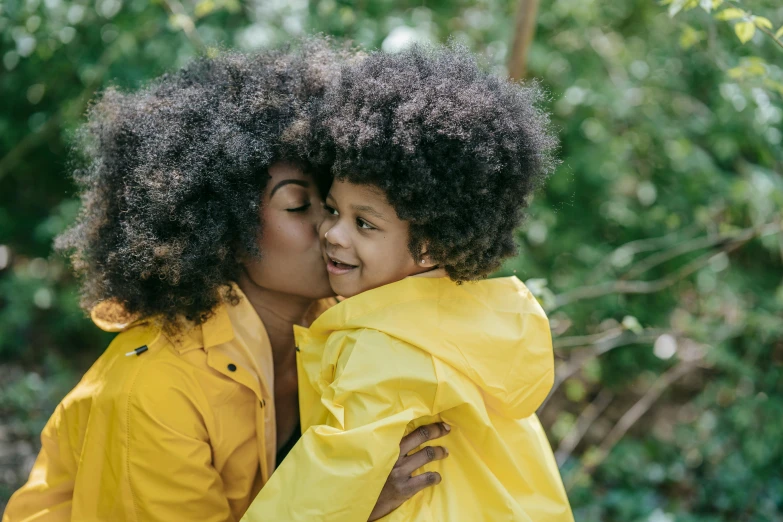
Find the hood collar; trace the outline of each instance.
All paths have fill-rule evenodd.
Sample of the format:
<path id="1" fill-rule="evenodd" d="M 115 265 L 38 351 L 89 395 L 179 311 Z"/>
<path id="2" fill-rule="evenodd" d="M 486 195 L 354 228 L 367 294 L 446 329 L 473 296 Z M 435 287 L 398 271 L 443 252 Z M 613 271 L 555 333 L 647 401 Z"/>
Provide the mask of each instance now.
<path id="1" fill-rule="evenodd" d="M 222 302 L 215 309 L 212 314 L 205 322 L 198 326 L 190 322 L 183 321 L 182 327 L 175 333 L 165 335 L 178 352 L 182 353 L 199 348 L 207 350 L 212 347 L 229 342 L 236 336 L 226 308 L 228 304 Z M 157 317 L 150 317 L 144 318 L 127 312 L 120 302 L 113 300 L 108 300 L 99 303 L 91 309 L 90 314 L 92 321 L 101 329 L 108 332 L 121 332 L 143 324 L 151 324 L 162 331 L 162 323 Z M 245 297 L 238 286 L 234 285 L 234 290 L 239 296 L 241 300 L 246 301 Z"/>

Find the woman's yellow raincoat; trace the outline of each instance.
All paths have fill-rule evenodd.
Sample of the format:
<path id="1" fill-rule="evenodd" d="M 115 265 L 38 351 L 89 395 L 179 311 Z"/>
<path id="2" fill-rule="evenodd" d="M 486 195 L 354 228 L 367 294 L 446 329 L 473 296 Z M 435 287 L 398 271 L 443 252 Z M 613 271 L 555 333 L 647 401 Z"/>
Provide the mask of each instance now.
<path id="1" fill-rule="evenodd" d="M 131 321 L 120 308 L 107 303 L 93 311 L 93 319 L 101 329 L 121 332 L 75 388 L 60 403 L 41 434 L 42 448 L 27 482 L 10 500 L 1 522 L 126 522 L 233 521 L 240 517 L 274 469 L 276 444 L 272 350 L 262 321 L 237 286 L 233 289 L 241 298 L 237 306 L 222 304 L 204 324 L 170 337 L 152 320 Z M 312 317 L 332 304 L 331 299 L 316 303 L 310 311 Z"/>
<path id="2" fill-rule="evenodd" d="M 366 522 L 398 455 L 399 438 L 420 425 L 441 420 L 454 427 L 442 442 L 451 452 L 447 459 L 429 464 L 422 470 L 440 472 L 444 481 L 423 491 L 383 520 L 572 522 L 573 517 L 552 452 L 535 412 L 553 384 L 553 354 L 548 321 L 538 302 L 515 276 L 458 285 L 446 278 L 413 277 L 354 296 L 325 312 L 309 329 L 297 329 L 300 401 L 303 436 L 253 502 L 243 522 L 323 521 Z"/>

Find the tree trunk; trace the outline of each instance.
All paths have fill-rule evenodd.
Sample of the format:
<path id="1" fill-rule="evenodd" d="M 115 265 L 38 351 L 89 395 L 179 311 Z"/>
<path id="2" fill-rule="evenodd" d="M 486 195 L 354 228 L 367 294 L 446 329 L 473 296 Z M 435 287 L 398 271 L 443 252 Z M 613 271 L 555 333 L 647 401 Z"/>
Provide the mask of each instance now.
<path id="1" fill-rule="evenodd" d="M 535 31 L 535 23 L 539 0 L 520 0 L 517 13 L 516 20 L 514 38 L 511 54 L 508 63 L 508 70 L 510 78 L 514 80 L 521 80 L 526 76 L 527 57 L 533 38 Z"/>

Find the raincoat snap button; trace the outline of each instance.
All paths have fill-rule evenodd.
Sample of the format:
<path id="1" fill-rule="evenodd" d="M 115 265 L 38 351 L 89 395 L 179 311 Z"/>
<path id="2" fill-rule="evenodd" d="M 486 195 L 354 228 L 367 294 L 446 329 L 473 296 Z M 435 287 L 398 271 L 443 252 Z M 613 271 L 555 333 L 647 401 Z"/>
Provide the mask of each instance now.
<path id="1" fill-rule="evenodd" d="M 237 368 L 235 364 L 231 363 L 232 364 L 228 364 L 228 370 L 232 372 L 236 371 Z"/>
<path id="2" fill-rule="evenodd" d="M 260 404 L 262 408 L 265 407 L 265 401 L 263 398 L 260 402 Z"/>

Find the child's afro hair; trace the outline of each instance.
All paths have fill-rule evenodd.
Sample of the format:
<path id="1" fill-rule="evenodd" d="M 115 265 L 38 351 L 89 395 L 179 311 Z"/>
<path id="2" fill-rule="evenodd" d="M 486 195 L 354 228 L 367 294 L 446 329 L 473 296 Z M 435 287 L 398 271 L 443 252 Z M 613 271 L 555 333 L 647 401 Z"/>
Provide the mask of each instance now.
<path id="1" fill-rule="evenodd" d="M 484 71 L 471 53 L 456 44 L 445 47 L 415 46 L 396 55 L 376 52 L 355 63 L 344 65 L 339 82 L 331 87 L 311 115 L 308 130 L 310 134 L 308 156 L 321 169 L 331 171 L 335 178 L 356 184 L 374 185 L 382 190 L 400 218 L 410 223 L 410 250 L 416 259 L 425 243 L 432 259 L 445 268 L 449 277 L 457 282 L 482 278 L 499 267 L 503 259 L 516 253 L 513 230 L 521 223 L 530 194 L 554 170 L 557 141 L 551 130 L 548 114 L 538 107 L 544 96 L 536 85 L 523 86 Z"/>
<path id="2" fill-rule="evenodd" d="M 248 55 L 230 52 L 198 59 L 173 74 L 166 74 L 135 93 L 109 88 L 92 105 L 75 141 L 75 177 L 83 207 L 75 225 L 57 239 L 57 248 L 70 252 L 72 263 L 82 282 L 82 306 L 88 310 L 103 299 L 118 302 L 130 316 L 157 317 L 170 326 L 182 318 L 198 323 L 205 321 L 222 298 L 235 303 L 238 298 L 229 286 L 241 273 L 240 255 L 258 255 L 257 238 L 261 228 L 259 207 L 271 164 L 279 160 L 296 161 L 295 153 L 281 139 L 293 121 L 301 119 L 311 101 L 322 95 L 326 85 L 336 79 L 341 62 L 353 55 L 348 49 L 339 49 L 323 38 L 310 38 L 286 47 Z"/>

